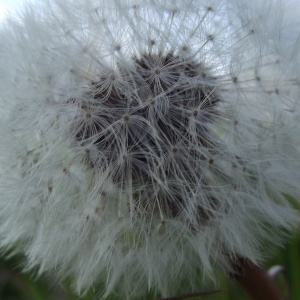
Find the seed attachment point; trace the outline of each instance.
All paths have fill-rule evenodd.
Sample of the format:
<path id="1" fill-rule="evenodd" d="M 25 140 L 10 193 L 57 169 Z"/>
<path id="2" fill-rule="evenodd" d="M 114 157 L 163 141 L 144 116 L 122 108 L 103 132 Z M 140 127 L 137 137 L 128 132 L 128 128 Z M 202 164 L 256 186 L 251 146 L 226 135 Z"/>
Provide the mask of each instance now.
<path id="1" fill-rule="evenodd" d="M 109 77 L 110 80 L 113 81 L 117 78 L 116 77 L 114 74 L 110 74 Z"/>
<path id="2" fill-rule="evenodd" d="M 178 151 L 177 147 L 172 147 L 171 151 L 174 153 L 176 153 Z"/>
<path id="3" fill-rule="evenodd" d="M 233 83 L 237 83 L 238 82 L 238 78 L 237 77 L 233 77 L 232 80 Z"/>
<path id="4" fill-rule="evenodd" d="M 188 50 L 188 46 L 187 45 L 183 45 L 181 49 L 182 49 L 182 51 L 186 52 Z"/>
<path id="5" fill-rule="evenodd" d="M 161 72 L 160 68 L 156 68 L 152 71 L 157 75 L 159 75 Z"/>
<path id="6" fill-rule="evenodd" d="M 155 45 L 156 41 L 153 39 L 152 39 L 149 41 L 150 45 L 153 45 L 151 46 Z"/>

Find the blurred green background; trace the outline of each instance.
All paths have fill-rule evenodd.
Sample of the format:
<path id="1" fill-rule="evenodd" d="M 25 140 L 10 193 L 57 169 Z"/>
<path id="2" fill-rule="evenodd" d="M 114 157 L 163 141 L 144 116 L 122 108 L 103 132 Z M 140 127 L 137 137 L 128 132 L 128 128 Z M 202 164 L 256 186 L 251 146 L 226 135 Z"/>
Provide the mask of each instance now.
<path id="1" fill-rule="evenodd" d="M 12 259 L 7 259 L 1 258 L 0 263 L 0 300 L 74 300 L 78 299 L 87 300 L 98 300 L 97 296 L 91 292 L 81 298 L 75 294 L 68 288 L 64 288 L 55 283 L 49 278 L 44 277 L 37 280 L 31 275 L 20 272 L 21 268 L 19 266 L 23 258 L 15 257 Z M 285 267 L 285 273 L 282 273 L 276 277 L 276 281 L 282 292 L 291 300 L 300 300 L 300 231 L 292 233 L 289 241 L 281 248 L 276 249 L 272 259 L 265 264 L 265 268 L 267 269 L 274 265 L 281 265 Z M 224 289 L 224 292 L 214 295 L 190 298 L 188 299 L 195 300 L 205 299 L 210 300 L 248 300 L 250 299 L 240 287 L 232 280 L 228 280 L 224 275 L 220 275 L 219 285 L 210 287 L 213 289 Z M 151 296 L 146 300 L 154 300 Z M 202 289 L 206 290 L 207 288 Z"/>

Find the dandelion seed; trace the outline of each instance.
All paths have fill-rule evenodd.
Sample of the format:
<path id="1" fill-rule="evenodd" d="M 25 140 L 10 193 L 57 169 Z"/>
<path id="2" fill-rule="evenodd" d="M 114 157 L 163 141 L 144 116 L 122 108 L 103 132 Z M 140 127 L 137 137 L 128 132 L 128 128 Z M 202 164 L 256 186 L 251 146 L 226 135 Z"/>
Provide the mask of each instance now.
<path id="1" fill-rule="evenodd" d="M 159 296 L 170 296 L 195 290 L 202 282 L 203 276 L 213 278 L 216 267 L 232 274 L 238 256 L 257 264 L 263 260 L 262 244 L 267 243 L 279 244 L 298 218 L 284 195 L 297 197 L 299 193 L 299 66 L 298 44 L 293 25 L 278 17 L 284 12 L 278 9 L 280 1 L 193 0 L 189 1 L 131 1 L 57 0 L 24 11 L 21 18 L 8 21 L 1 29 L 1 59 L 0 103 L 1 107 L 0 186 L 0 246 L 2 250 L 25 253 L 27 270 L 37 269 L 40 274 L 50 270 L 61 279 L 70 278 L 79 294 L 97 285 L 102 298 L 114 295 L 119 299 L 141 299 L 151 290 Z"/>

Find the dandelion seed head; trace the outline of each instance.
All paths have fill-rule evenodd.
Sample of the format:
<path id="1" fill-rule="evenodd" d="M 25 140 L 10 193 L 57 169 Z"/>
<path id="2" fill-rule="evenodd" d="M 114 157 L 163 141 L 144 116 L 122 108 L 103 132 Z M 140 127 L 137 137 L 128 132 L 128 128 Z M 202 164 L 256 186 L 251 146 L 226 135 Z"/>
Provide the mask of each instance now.
<path id="1" fill-rule="evenodd" d="M 0 246 L 3 251 L 14 251 L 26 254 L 26 268 L 40 273 L 51 271 L 61 279 L 70 278 L 79 294 L 98 284 L 100 297 L 105 298 L 113 294 L 122 299 L 142 299 L 149 290 L 158 295 L 169 296 L 176 292 L 193 290 L 202 283 L 202 278 L 214 278 L 214 269 L 221 268 L 230 274 L 235 257 L 241 256 L 256 262 L 262 261 L 264 254 L 261 248 L 264 243 L 279 243 L 298 218 L 284 195 L 299 196 L 299 71 L 298 41 L 290 32 L 294 25 L 279 17 L 283 12 L 277 8 L 282 1 L 191 0 L 188 5 L 182 1 L 93 1 L 56 0 L 39 6 L 40 11 L 28 8 L 19 19 L 11 20 L 1 29 L 0 66 L 1 145 L 0 150 Z"/>

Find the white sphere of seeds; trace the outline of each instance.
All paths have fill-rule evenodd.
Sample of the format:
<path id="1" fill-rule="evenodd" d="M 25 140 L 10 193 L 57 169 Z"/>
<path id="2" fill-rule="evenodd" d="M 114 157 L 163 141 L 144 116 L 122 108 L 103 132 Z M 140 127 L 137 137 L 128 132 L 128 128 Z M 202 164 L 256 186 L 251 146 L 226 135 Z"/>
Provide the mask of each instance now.
<path id="1" fill-rule="evenodd" d="M 118 299 L 142 299 L 148 291 L 165 296 L 195 289 L 205 277 L 213 277 L 216 267 L 230 273 L 237 256 L 247 258 L 257 263 L 262 261 L 264 244 L 280 242 L 286 231 L 292 227 L 298 217 L 287 199 L 299 196 L 300 163 L 299 122 L 299 42 L 296 24 L 284 17 L 284 1 L 208 0 L 136 0 L 57 0 L 26 7 L 21 14 L 3 24 L 0 30 L 0 246 L 2 251 L 25 253 L 27 269 L 37 269 L 39 273 L 52 271 L 61 279 L 71 279 L 79 293 L 95 285 L 103 299 L 113 294 Z"/>

